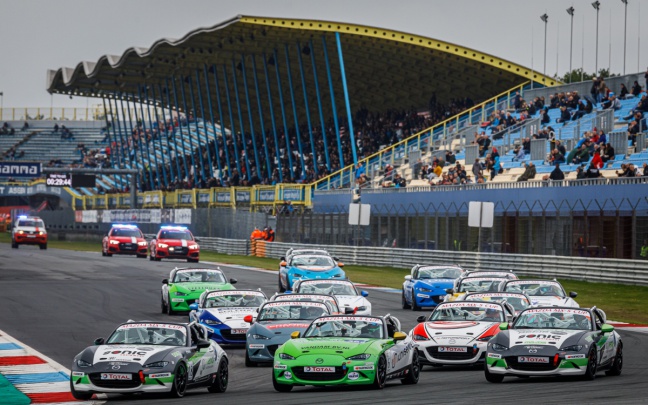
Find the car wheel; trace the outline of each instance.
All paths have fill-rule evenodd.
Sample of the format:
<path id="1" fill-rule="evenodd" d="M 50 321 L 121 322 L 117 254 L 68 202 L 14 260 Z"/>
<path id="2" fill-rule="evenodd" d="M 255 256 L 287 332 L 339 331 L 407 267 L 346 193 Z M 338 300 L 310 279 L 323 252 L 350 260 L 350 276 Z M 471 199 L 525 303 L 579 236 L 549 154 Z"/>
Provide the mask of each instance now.
<path id="1" fill-rule="evenodd" d="M 166 314 L 168 310 L 163 298 L 161 296 L 161 312 L 162 314 Z"/>
<path id="2" fill-rule="evenodd" d="M 137 255 L 137 258 L 144 259 L 148 258 L 147 257 L 147 255 L 145 254 L 143 255 Z"/>
<path id="3" fill-rule="evenodd" d="M 606 375 L 611 376 L 617 376 L 621 374 L 623 363 L 623 349 L 622 344 L 619 344 L 614 361 L 613 365 L 610 369 L 606 371 Z"/>
<path id="4" fill-rule="evenodd" d="M 176 368 L 174 372 L 174 376 L 172 384 L 172 388 L 170 393 L 172 397 L 177 398 L 183 397 L 186 391 L 188 380 L 187 369 L 185 363 L 179 363 Z"/>
<path id="5" fill-rule="evenodd" d="M 258 365 L 250 359 L 249 354 L 247 348 L 245 350 L 245 366 L 248 367 L 255 367 Z"/>
<path id="6" fill-rule="evenodd" d="M 421 307 L 417 305 L 416 299 L 415 297 L 414 290 L 412 290 L 412 295 L 411 293 L 412 298 L 412 302 L 411 307 L 412 311 L 417 311 L 421 310 Z"/>
<path id="7" fill-rule="evenodd" d="M 172 310 L 171 303 L 171 298 L 169 294 L 168 298 L 167 313 L 169 315 L 173 315 L 176 313 Z"/>
<path id="8" fill-rule="evenodd" d="M 383 389 L 385 385 L 386 379 L 386 372 L 387 364 L 385 356 L 381 355 L 379 359 L 377 364 L 376 371 L 373 384 L 373 389 Z"/>
<path id="9" fill-rule="evenodd" d="M 47 243 L 43 244 L 40 244 L 39 246 L 41 250 L 46 250 L 47 248 Z"/>
<path id="10" fill-rule="evenodd" d="M 418 353 L 416 349 L 414 349 L 412 357 L 412 362 L 410 365 L 408 373 L 404 379 L 401 379 L 401 382 L 406 385 L 417 384 L 419 380 L 420 372 L 420 367 Z"/>
<path id="11" fill-rule="evenodd" d="M 410 309 L 411 307 L 407 302 L 404 291 L 403 289 L 402 294 L 402 309 Z"/>
<path id="12" fill-rule="evenodd" d="M 17 243 L 13 241 L 12 242 L 11 247 L 15 249 L 18 249 L 19 247 L 18 243 Z"/>
<path id="13" fill-rule="evenodd" d="M 106 253 L 103 249 L 103 247 L 101 253 L 104 258 L 106 255 Z"/>
<path id="14" fill-rule="evenodd" d="M 286 290 L 283 286 L 281 281 L 281 277 L 279 275 L 278 284 L 278 291 L 281 293 L 285 292 Z"/>
<path id="15" fill-rule="evenodd" d="M 584 380 L 594 380 L 596 377 L 597 368 L 598 364 L 597 353 L 596 348 L 593 346 L 590 350 L 588 357 L 588 362 L 584 376 Z"/>
<path id="16" fill-rule="evenodd" d="M 284 384 L 280 384 L 277 382 L 273 370 L 272 377 L 272 381 L 274 389 L 279 392 L 289 392 L 293 389 L 293 385 Z"/>
<path id="17" fill-rule="evenodd" d="M 75 390 L 73 381 L 70 378 L 70 390 L 73 397 L 78 400 L 89 400 L 93 397 L 93 393 L 89 392 L 80 392 Z"/>
<path id="18" fill-rule="evenodd" d="M 488 382 L 495 383 L 499 383 L 503 382 L 504 376 L 504 375 L 490 373 L 488 369 L 488 365 L 486 361 L 484 363 L 484 369 L 485 377 Z"/>
<path id="19" fill-rule="evenodd" d="M 228 370 L 228 362 L 226 358 L 222 358 L 219 364 L 218 371 L 214 381 L 208 389 L 209 392 L 214 393 L 222 393 L 226 391 L 228 384 L 229 373 Z"/>

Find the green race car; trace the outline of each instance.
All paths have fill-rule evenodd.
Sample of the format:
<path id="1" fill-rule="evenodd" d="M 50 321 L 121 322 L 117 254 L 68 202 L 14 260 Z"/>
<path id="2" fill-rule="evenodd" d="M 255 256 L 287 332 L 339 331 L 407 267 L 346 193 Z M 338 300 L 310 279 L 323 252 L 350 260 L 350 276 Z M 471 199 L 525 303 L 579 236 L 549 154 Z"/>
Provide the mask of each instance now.
<path id="1" fill-rule="evenodd" d="M 171 271 L 169 278 L 162 280 L 161 305 L 161 311 L 170 315 L 176 312 L 186 311 L 190 311 L 189 307 L 192 303 L 196 302 L 202 293 L 207 290 L 232 290 L 236 288 L 232 285 L 238 281 L 232 278 L 228 282 L 223 272 L 219 269 L 197 268 L 176 268 Z"/>
<path id="2" fill-rule="evenodd" d="M 382 389 L 388 379 L 400 378 L 403 384 L 414 384 L 418 382 L 420 370 L 416 345 L 409 336 L 400 331 L 400 321 L 389 315 L 382 317 L 368 316 L 336 315 L 316 318 L 300 338 L 299 332 L 293 332 L 291 339 L 277 349 L 275 353 L 272 379 L 275 390 L 282 392 L 291 391 L 294 386 L 312 385 L 316 386 L 335 385 L 371 385 L 377 389 Z"/>

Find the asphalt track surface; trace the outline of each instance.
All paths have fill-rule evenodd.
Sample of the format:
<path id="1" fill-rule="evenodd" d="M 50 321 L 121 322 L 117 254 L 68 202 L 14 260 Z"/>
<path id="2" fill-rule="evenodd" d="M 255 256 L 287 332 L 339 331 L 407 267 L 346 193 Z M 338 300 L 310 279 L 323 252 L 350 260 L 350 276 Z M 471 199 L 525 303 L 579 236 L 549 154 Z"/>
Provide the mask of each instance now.
<path id="1" fill-rule="evenodd" d="M 0 329 L 70 369 L 74 356 L 98 337 L 107 337 L 116 325 L 127 320 L 170 320 L 168 316 L 160 313 L 161 279 L 167 278 L 172 267 L 188 265 L 180 261 L 153 262 L 132 257 L 103 257 L 98 253 L 80 252 L 52 249 L 45 251 L 23 246 L 17 250 L 11 249 L 9 244 L 0 244 Z M 216 401 L 247 405 L 272 403 L 291 404 L 352 403 L 405 403 L 409 404 L 452 403 L 563 403 L 648 403 L 648 334 L 620 330 L 624 342 L 624 364 L 622 376 L 609 378 L 600 372 L 595 381 L 563 380 L 552 378 L 506 378 L 503 384 L 494 384 L 486 382 L 482 369 L 463 367 L 424 368 L 419 383 L 413 386 L 401 385 L 399 380 L 390 381 L 383 391 L 340 387 L 296 387 L 291 393 L 276 393 L 272 387 L 270 367 L 245 368 L 243 348 L 224 346 L 230 358 L 230 378 L 228 390 L 223 394 L 209 394 L 206 389 L 192 390 L 181 400 L 149 395 L 108 395 L 108 403 L 133 404 L 212 404 Z M 392 314 L 400 319 L 406 332 L 415 325 L 417 316 L 428 313 L 400 309 L 400 295 L 369 289 L 374 315 Z M 239 289 L 260 287 L 269 296 L 276 291 L 277 275 L 228 266 L 221 266 L 227 276 L 237 278 Z M 172 316 L 173 321 L 184 321 L 187 316 Z"/>

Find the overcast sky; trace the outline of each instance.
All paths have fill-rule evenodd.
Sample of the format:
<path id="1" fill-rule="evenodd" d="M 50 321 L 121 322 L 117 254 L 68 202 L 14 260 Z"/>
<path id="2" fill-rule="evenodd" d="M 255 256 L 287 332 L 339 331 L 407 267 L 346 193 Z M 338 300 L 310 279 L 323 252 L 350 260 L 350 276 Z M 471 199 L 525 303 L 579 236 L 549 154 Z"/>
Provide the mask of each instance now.
<path id="1" fill-rule="evenodd" d="M 479 50 L 543 72 L 544 24 L 539 17 L 546 12 L 549 16 L 547 39 L 547 75 L 569 71 L 570 57 L 570 18 L 565 9 L 572 5 L 576 9 L 573 24 L 573 68 L 581 67 L 583 50 L 585 71 L 593 72 L 595 67 L 596 11 L 589 0 L 544 0 L 540 1 L 520 0 L 318 0 L 112 0 L 106 1 L 84 0 L 0 0 L 0 88 L 4 107 L 49 107 L 86 106 L 86 99 L 59 95 L 52 97 L 46 92 L 46 70 L 75 66 L 83 60 L 95 61 L 105 54 L 121 55 L 130 46 L 148 47 L 159 38 L 179 38 L 198 27 L 209 27 L 239 14 L 261 16 L 328 20 L 368 25 L 422 35 Z M 611 69 L 613 73 L 623 73 L 624 6 L 621 0 L 600 0 L 598 69 L 610 67 L 610 43 L 612 48 Z M 626 73 L 644 72 L 648 63 L 648 25 L 640 34 L 639 19 L 647 22 L 648 2 L 644 0 L 628 0 Z M 643 35 L 642 52 L 638 52 L 638 37 Z"/>

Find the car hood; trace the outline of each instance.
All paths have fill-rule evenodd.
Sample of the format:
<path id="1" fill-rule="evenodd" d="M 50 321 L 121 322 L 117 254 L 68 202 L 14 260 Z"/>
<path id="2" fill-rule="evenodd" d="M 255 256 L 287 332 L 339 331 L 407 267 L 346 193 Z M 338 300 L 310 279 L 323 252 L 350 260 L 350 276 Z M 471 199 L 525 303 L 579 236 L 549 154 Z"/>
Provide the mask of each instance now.
<path id="1" fill-rule="evenodd" d="M 331 271 L 340 269 L 336 266 L 318 266 L 312 265 L 314 266 L 292 266 L 288 267 L 289 270 L 293 270 L 297 271 L 301 270 L 306 271 L 314 271 L 316 272 Z"/>
<path id="2" fill-rule="evenodd" d="M 47 232 L 45 228 L 37 227 L 25 226 L 21 226 L 16 228 L 16 231 L 35 232 L 39 232 L 39 231 L 43 232 Z"/>
<path id="3" fill-rule="evenodd" d="M 540 306 L 561 306 L 579 308 L 579 304 L 570 297 L 548 296 L 528 296 L 533 305 Z"/>
<path id="4" fill-rule="evenodd" d="M 346 338 L 338 337 L 336 338 L 306 338 L 289 340 L 283 347 L 283 352 L 296 357 L 309 354 L 336 355 L 346 357 L 364 353 L 377 339 L 359 338 Z"/>
<path id="5" fill-rule="evenodd" d="M 564 347 L 567 340 L 573 337 L 579 337 L 586 331 L 578 330 L 552 329 L 526 329 L 516 330 L 512 329 L 507 331 L 508 333 L 510 347 L 521 345 L 528 345 L 551 346 L 558 348 Z"/>
<path id="6" fill-rule="evenodd" d="M 186 247 L 190 244 L 196 244 L 196 242 L 191 240 L 179 239 L 159 239 L 158 238 L 157 243 L 161 243 L 166 244 L 170 246 L 181 246 Z"/>
<path id="7" fill-rule="evenodd" d="M 419 280 L 414 280 L 416 288 L 424 287 L 432 289 L 446 289 L 454 287 L 454 279 L 417 279 Z M 445 296 L 445 291 L 444 294 Z"/>
<path id="8" fill-rule="evenodd" d="M 284 335 L 289 335 L 293 332 L 297 331 L 302 332 L 306 330 L 312 321 L 308 320 L 301 321 L 299 320 L 288 320 L 286 321 L 261 321 L 256 323 L 251 327 L 251 333 L 254 328 L 254 332 L 261 332 L 271 336 Z"/>
<path id="9" fill-rule="evenodd" d="M 121 345 L 105 345 L 97 346 L 93 358 L 93 364 L 106 361 L 129 362 L 137 363 L 143 365 L 148 363 L 149 359 L 158 354 L 175 349 L 180 350 L 183 348 L 176 346 L 146 345 Z"/>
<path id="10" fill-rule="evenodd" d="M 458 344 L 469 343 L 483 335 L 486 332 L 498 333 L 500 322 L 482 321 L 434 321 L 424 323 L 425 331 L 430 338 L 440 344 Z"/>
<path id="11" fill-rule="evenodd" d="M 108 239 L 117 241 L 121 243 L 136 243 L 144 241 L 146 241 L 142 238 L 121 236 L 117 237 L 112 236 Z"/>
<path id="12" fill-rule="evenodd" d="M 336 299 L 338 300 L 339 306 L 342 311 L 344 307 L 349 307 L 354 308 L 364 306 L 370 307 L 371 305 L 369 301 L 365 298 L 361 296 L 337 295 L 335 295 Z"/>
<path id="13" fill-rule="evenodd" d="M 222 322 L 241 320 L 247 315 L 252 315 L 253 318 L 256 318 L 257 314 L 257 308 L 249 307 L 226 307 L 222 308 L 211 308 L 203 310 Z"/>
<path id="14" fill-rule="evenodd" d="M 220 283 L 198 282 L 184 282 L 182 283 L 175 283 L 169 286 L 171 291 L 177 291 L 187 293 L 196 293 L 200 294 L 207 290 L 231 290 L 235 288 L 229 283 Z"/>

